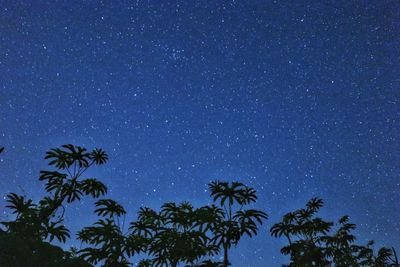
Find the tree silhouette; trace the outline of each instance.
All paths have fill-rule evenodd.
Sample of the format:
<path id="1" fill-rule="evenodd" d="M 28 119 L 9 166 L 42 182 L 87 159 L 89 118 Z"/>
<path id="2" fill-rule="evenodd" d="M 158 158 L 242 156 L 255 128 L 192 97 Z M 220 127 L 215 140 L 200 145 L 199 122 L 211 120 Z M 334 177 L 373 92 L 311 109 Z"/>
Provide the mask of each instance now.
<path id="1" fill-rule="evenodd" d="M 39 181 L 45 181 L 45 189 L 48 195 L 44 197 L 37 203 L 26 197 L 15 193 L 8 194 L 6 198 L 7 208 L 11 209 L 12 214 L 15 216 L 14 220 L 0 222 L 6 228 L 1 237 L 4 243 L 0 243 L 0 258 L 4 261 L 1 266 L 47 266 L 46 264 L 61 266 L 70 263 L 79 266 L 83 262 L 78 259 L 71 258 L 71 254 L 63 252 L 60 248 L 51 245 L 43 240 L 53 241 L 55 238 L 60 242 L 65 242 L 70 236 L 69 231 L 64 225 L 64 202 L 70 203 L 80 199 L 82 195 L 90 195 L 94 197 L 98 197 L 105 194 L 108 191 L 104 184 L 93 178 L 85 179 L 80 179 L 84 172 L 94 165 L 100 165 L 106 163 L 108 156 L 102 149 L 95 149 L 88 153 L 86 149 L 77 146 L 69 145 L 65 145 L 60 148 L 52 149 L 46 153 L 45 159 L 49 160 L 49 166 L 53 166 L 56 170 L 45 171 L 41 171 Z M 24 243 L 20 250 L 11 249 L 10 245 L 20 243 Z M 33 260 L 24 263 L 18 260 L 22 257 Z M 56 261 L 51 257 L 49 251 L 56 255 L 59 259 Z M 69 263 L 66 263 L 67 258 Z"/>
<path id="2" fill-rule="evenodd" d="M 9 267 L 57 266 L 64 267 L 87 267 L 93 264 L 105 267 L 119 267 L 132 266 L 132 257 L 141 253 L 148 257 L 140 261 L 137 266 L 146 267 L 160 266 L 211 267 L 226 267 L 230 264 L 228 255 L 231 247 L 237 245 L 243 236 L 253 237 L 258 234 L 259 228 L 267 217 L 266 212 L 245 207 L 257 201 L 257 195 L 254 189 L 238 182 L 224 182 L 214 181 L 208 184 L 214 204 L 195 208 L 188 201 L 178 204 L 170 202 L 163 204 L 159 212 L 145 207 L 140 208 L 137 219 L 129 224 L 129 228 L 125 231 L 125 209 L 114 200 L 105 198 L 96 201 L 94 211 L 100 218 L 92 225 L 83 228 L 76 236 L 85 247 L 67 252 L 49 243 L 55 240 L 64 243 L 71 236 L 64 223 L 64 204 L 78 201 L 84 196 L 98 198 L 107 194 L 107 187 L 95 178 L 82 178 L 85 172 L 92 166 L 105 164 L 109 158 L 102 149 L 95 149 L 89 152 L 85 148 L 71 145 L 65 145 L 47 152 L 45 158 L 53 169 L 40 172 L 39 180 L 45 182 L 46 195 L 36 203 L 24 195 L 9 193 L 6 198 L 6 208 L 10 209 L 15 219 L 1 223 L 6 229 L 0 231 L 0 266 Z M 368 267 L 400 267 L 395 248 L 380 248 L 376 253 L 372 241 L 364 245 L 355 244 L 356 238 L 353 233 L 357 225 L 351 223 L 348 216 L 344 216 L 335 223 L 324 220 L 317 215 L 324 203 L 321 199 L 313 198 L 302 208 L 284 215 L 282 221 L 273 225 L 270 231 L 272 236 L 286 238 L 289 243 L 280 250 L 284 254 L 290 256 L 290 262 L 287 266 L 303 267 L 307 266 Z M 223 262 L 216 262 L 211 259 L 223 252 Z"/>
<path id="3" fill-rule="evenodd" d="M 197 219 L 201 217 L 205 208 L 194 209 L 192 205 L 186 201 L 178 205 L 174 203 L 165 203 L 161 208 L 161 212 L 157 212 L 148 208 L 141 208 L 138 215 L 138 220 L 131 223 L 130 228 L 132 232 L 150 240 L 147 248 L 147 252 L 151 258 L 141 262 L 139 266 L 177 266 L 181 263 L 185 263 L 192 266 L 203 257 L 214 255 L 218 252 L 218 248 L 211 243 L 207 233 L 207 228 Z"/>
<path id="4" fill-rule="evenodd" d="M 232 184 L 216 181 L 209 184 L 211 195 L 220 207 L 214 204 L 195 209 L 190 203 L 184 202 L 178 205 L 174 203 L 167 203 L 162 206 L 160 213 L 148 208 L 141 208 L 137 221 L 131 223 L 130 229 L 135 233 L 151 240 L 146 252 L 153 258 L 141 261 L 139 266 L 177 266 L 181 263 L 185 263 L 185 266 L 229 266 L 228 251 L 231 246 L 237 244 L 243 235 L 253 236 L 257 234 L 258 228 L 267 217 L 266 213 L 253 209 L 243 210 L 243 206 L 255 202 L 257 198 L 255 190 L 241 183 L 233 182 Z M 217 255 L 222 248 L 224 255 L 224 263 L 209 260 L 200 261 L 205 257 Z M 234 205 L 240 205 L 238 209 L 234 211 Z"/>
<path id="5" fill-rule="evenodd" d="M 106 163 L 108 156 L 102 149 L 95 149 L 89 153 L 85 148 L 68 144 L 58 148 L 52 149 L 46 153 L 45 159 L 49 160 L 49 166 L 54 166 L 57 170 L 47 171 L 41 171 L 39 181 L 45 181 L 45 189 L 49 195 L 40 200 L 37 204 L 23 196 L 12 193 L 7 195 L 6 201 L 8 204 L 6 207 L 12 210 L 16 217 L 14 221 L 0 222 L 6 227 L 6 231 L 24 237 L 28 237 L 40 240 L 44 240 L 48 238 L 51 242 L 56 237 L 60 242 L 64 242 L 70 237 L 68 229 L 63 225 L 64 217 L 64 202 L 70 203 L 81 199 L 82 195 L 90 195 L 95 198 L 105 194 L 107 190 L 106 186 L 98 180 L 92 178 L 80 180 L 79 178 L 93 165 L 100 165 Z M 62 212 L 56 216 L 57 212 L 62 207 Z"/>
<path id="6" fill-rule="evenodd" d="M 91 246 L 78 251 L 79 256 L 91 263 L 94 264 L 102 263 L 102 266 L 107 267 L 120 267 L 131 266 L 129 259 L 136 254 L 144 251 L 147 239 L 135 234 L 124 234 L 123 232 L 124 224 L 121 225 L 119 218 L 127 213 L 122 206 L 112 199 L 100 199 L 95 204 L 96 208 L 95 213 L 102 218 L 95 222 L 93 226 L 87 227 L 78 232 L 77 236 L 79 240 Z"/>
<path id="7" fill-rule="evenodd" d="M 317 212 L 322 208 L 324 203 L 322 199 L 314 198 L 307 203 L 306 207 L 284 215 L 282 221 L 273 225 L 270 231 L 272 236 L 277 237 L 285 237 L 289 244 L 281 249 L 281 253 L 290 256 L 290 262 L 287 266 L 305 267 L 309 265 L 323 267 L 327 266 L 350 267 L 364 266 L 377 267 L 392 267 L 399 266 L 398 260 L 394 249 L 381 248 L 375 256 L 372 248 L 373 242 L 371 241 L 365 246 L 358 245 L 354 244 L 356 237 L 351 233 L 357 226 L 349 222 L 349 216 L 344 216 L 338 220 L 338 229 L 332 234 L 330 234 L 335 223 L 324 221 L 322 218 L 316 217 Z"/>
<path id="8" fill-rule="evenodd" d="M 223 266 L 226 267 L 230 265 L 228 256 L 228 252 L 232 245 L 237 245 L 242 236 L 245 234 L 251 237 L 258 233 L 258 225 L 262 225 L 263 219 L 267 219 L 267 215 L 265 212 L 253 209 L 246 210 L 242 210 L 243 207 L 256 201 L 257 199 L 256 190 L 238 182 L 229 183 L 225 182 L 214 181 L 209 184 L 209 188 L 213 199 L 223 210 L 216 213 L 218 217 L 214 222 L 215 224 L 210 227 L 213 234 L 212 240 L 218 247 L 222 247 L 224 257 Z M 235 205 L 239 206 L 238 210 L 234 210 Z"/>

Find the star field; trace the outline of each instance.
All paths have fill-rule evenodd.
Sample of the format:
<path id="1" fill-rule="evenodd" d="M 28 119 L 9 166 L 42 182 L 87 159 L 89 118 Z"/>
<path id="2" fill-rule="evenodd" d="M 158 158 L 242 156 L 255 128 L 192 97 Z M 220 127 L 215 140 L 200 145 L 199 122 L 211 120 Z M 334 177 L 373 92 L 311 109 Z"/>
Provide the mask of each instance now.
<path id="1" fill-rule="evenodd" d="M 69 143 L 91 148 L 103 147 L 110 156 L 110 163 L 87 173 L 108 184 L 110 196 L 125 206 L 131 219 L 135 218 L 137 209 L 143 205 L 158 209 L 163 202 L 188 200 L 198 206 L 211 202 L 206 184 L 212 180 L 238 180 L 256 188 L 259 198 L 256 207 L 269 213 L 270 217 L 258 236 L 251 240 L 246 239 L 231 253 L 234 266 L 278 266 L 286 260 L 279 251 L 284 241 L 270 237 L 269 229 L 284 213 L 303 206 L 313 196 L 324 198 L 326 205 L 321 214 L 332 221 L 347 213 L 358 226 L 357 234 L 361 243 L 373 238 L 379 245 L 396 246 L 400 238 L 400 144 L 399 140 L 400 32 L 400 4 L 396 1 L 323 1 L 319 3 L 306 1 L 3 1 L 0 5 L 0 145 L 6 147 L 0 162 L 0 193 L 3 197 L 10 192 L 23 192 L 37 200 L 45 193 L 38 179 L 39 171 L 48 168 L 43 158 L 47 149 Z M 66 226 L 75 231 L 95 221 L 92 200 L 86 199 L 67 208 Z M 3 219 L 8 216 L 1 198 L 0 211 Z M 80 245 L 71 240 L 67 245 Z"/>

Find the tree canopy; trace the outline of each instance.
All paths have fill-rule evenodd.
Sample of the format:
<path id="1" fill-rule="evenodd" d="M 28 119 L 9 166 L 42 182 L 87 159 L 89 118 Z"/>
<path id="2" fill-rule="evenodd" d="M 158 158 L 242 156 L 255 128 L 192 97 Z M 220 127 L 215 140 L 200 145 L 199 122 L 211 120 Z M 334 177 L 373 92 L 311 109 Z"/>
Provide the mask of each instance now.
<path id="1" fill-rule="evenodd" d="M 13 216 L 12 220 L 0 222 L 4 229 L 0 231 L 0 266 L 11 267 L 47 266 L 82 267 L 97 265 L 107 267 L 117 267 L 132 266 L 134 257 L 141 254 L 141 259 L 137 265 L 143 267 L 149 266 L 224 267 L 235 264 L 230 261 L 229 252 L 232 247 L 238 245 L 243 236 L 251 238 L 259 234 L 261 225 L 269 218 L 264 211 L 251 207 L 258 199 L 256 190 L 240 182 L 213 181 L 208 184 L 212 203 L 196 208 L 189 202 L 176 203 L 168 202 L 162 205 L 159 211 L 146 207 L 139 208 L 136 220 L 125 224 L 126 209 L 114 199 L 106 198 L 107 188 L 101 181 L 95 178 L 85 178 L 85 173 L 89 168 L 106 164 L 108 160 L 107 152 L 97 148 L 90 151 L 82 147 L 69 144 L 49 150 L 45 155 L 49 168 L 40 172 L 39 181 L 44 182 L 45 194 L 37 203 L 26 196 L 13 193 L 8 194 L 6 198 L 6 206 Z M 349 222 L 349 216 L 344 216 L 335 223 L 323 219 L 317 216 L 324 203 L 322 199 L 312 198 L 304 208 L 285 214 L 280 222 L 274 224 L 270 230 L 271 236 L 286 239 L 288 243 L 280 252 L 290 257 L 290 263 L 282 266 L 347 266 L 394 267 L 399 265 L 395 249 L 382 248 L 375 252 L 372 241 L 364 245 L 355 244 L 356 238 L 353 232 L 357 226 Z M 92 225 L 84 227 L 75 236 L 84 245 L 79 249 L 71 248 L 69 252 L 51 244 L 55 240 L 64 244 L 72 236 L 64 221 L 65 204 L 79 202 L 85 196 L 97 199 L 95 203 L 94 212 L 99 218 Z M 222 261 L 214 260 L 222 256 Z"/>

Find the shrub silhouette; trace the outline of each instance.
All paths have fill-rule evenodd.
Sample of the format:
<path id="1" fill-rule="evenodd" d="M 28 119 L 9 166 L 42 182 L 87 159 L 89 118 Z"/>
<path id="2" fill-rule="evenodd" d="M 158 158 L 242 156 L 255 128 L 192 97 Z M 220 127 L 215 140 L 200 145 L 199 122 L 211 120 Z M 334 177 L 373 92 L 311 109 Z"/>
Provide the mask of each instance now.
<path id="1" fill-rule="evenodd" d="M 0 230 L 0 266 L 5 267 L 56 267 L 90 267 L 91 265 L 71 253 L 65 252 L 59 247 L 50 244 L 50 243 L 32 239 L 30 238 L 23 238 L 14 234 L 3 232 L 5 231 Z"/>
<path id="2" fill-rule="evenodd" d="M 356 237 L 351 233 L 357 226 L 349 222 L 349 216 L 344 216 L 338 220 L 338 229 L 331 234 L 334 224 L 333 222 L 328 222 L 316 216 L 318 211 L 322 208 L 324 203 L 322 199 L 314 198 L 307 203 L 305 208 L 294 211 L 284 215 L 282 221 L 273 225 L 270 231 L 272 236 L 277 237 L 285 237 L 289 244 L 281 249 L 281 253 L 290 256 L 290 262 L 287 266 L 305 267 L 310 265 L 319 267 L 332 266 L 348 267 L 352 266 L 389 267 L 398 267 L 399 263 L 394 249 L 381 248 L 375 256 L 373 249 L 372 250 L 373 240 L 364 246 L 354 244 Z"/>

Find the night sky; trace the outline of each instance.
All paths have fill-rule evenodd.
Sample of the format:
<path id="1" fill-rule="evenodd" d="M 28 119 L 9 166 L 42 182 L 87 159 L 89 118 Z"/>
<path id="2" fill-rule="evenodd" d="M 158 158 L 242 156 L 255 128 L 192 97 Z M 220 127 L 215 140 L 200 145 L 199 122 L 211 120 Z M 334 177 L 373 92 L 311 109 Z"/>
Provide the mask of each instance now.
<path id="1" fill-rule="evenodd" d="M 44 195 L 43 185 L 38 180 L 39 171 L 48 168 L 43 158 L 47 149 L 69 143 L 91 148 L 102 147 L 110 154 L 109 164 L 88 171 L 86 178 L 93 176 L 108 184 L 110 197 L 122 203 L 129 212 L 128 220 L 133 220 L 139 207 L 143 205 L 158 209 L 163 202 L 190 200 L 196 207 L 211 202 L 206 184 L 213 179 L 242 181 L 258 190 L 259 200 L 254 207 L 264 210 L 271 216 L 256 238 L 243 240 L 232 254 L 233 266 L 278 266 L 286 260 L 279 251 L 284 241 L 269 236 L 269 228 L 286 212 L 301 207 L 312 197 L 319 196 L 327 202 L 321 215 L 333 221 L 346 214 L 358 225 L 357 234 L 361 243 L 373 238 L 380 245 L 397 246 L 400 239 L 400 117 L 400 12 L 400 1 L 83 1 L 0 1 L 0 145 L 6 147 L 0 162 L 0 195 L 4 196 L 10 192 L 25 193 L 36 200 Z M 86 197 L 83 201 L 67 206 L 66 224 L 73 232 L 94 222 L 93 201 Z M 0 202 L 1 219 L 7 218 L 3 197 Z M 80 244 L 71 240 L 66 246 Z"/>

